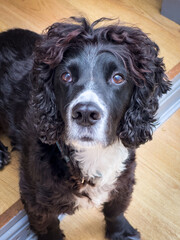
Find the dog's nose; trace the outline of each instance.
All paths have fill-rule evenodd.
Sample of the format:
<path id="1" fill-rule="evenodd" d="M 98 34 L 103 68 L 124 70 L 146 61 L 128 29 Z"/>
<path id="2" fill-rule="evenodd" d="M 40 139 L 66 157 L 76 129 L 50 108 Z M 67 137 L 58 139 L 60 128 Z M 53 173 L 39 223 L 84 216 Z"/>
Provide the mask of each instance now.
<path id="1" fill-rule="evenodd" d="M 89 126 L 93 125 L 98 121 L 101 119 L 101 115 L 102 115 L 100 107 L 96 104 L 91 102 L 86 102 L 88 103 L 79 103 L 73 107 L 72 112 L 72 117 L 76 122 L 79 125 L 85 126 Z"/>

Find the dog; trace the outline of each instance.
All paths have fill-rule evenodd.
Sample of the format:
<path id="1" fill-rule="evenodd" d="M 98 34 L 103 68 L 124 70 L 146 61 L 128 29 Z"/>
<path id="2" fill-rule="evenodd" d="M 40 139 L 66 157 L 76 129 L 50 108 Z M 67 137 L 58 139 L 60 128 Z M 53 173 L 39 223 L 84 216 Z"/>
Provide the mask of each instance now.
<path id="1" fill-rule="evenodd" d="M 13 29 L 0 33 L 0 125 L 10 138 L 13 146 L 20 151 L 20 190 L 21 198 L 28 216 L 31 228 L 40 240 L 61 240 L 65 238 L 63 232 L 59 227 L 58 214 L 72 214 L 80 207 L 95 207 L 100 208 L 104 215 L 106 226 L 105 237 L 112 240 L 140 240 L 140 233 L 130 225 L 124 214 L 130 202 L 135 182 L 134 174 L 136 165 L 135 156 L 135 150 L 142 144 L 152 139 L 153 128 L 156 122 L 155 115 L 158 108 L 159 97 L 170 89 L 170 83 L 166 76 L 163 59 L 159 57 L 159 47 L 144 33 L 138 28 L 113 24 L 98 27 L 96 25 L 108 19 L 102 18 L 91 24 L 84 18 L 73 17 L 69 20 L 53 24 L 41 35 L 22 29 Z M 1 143 L 0 167 L 2 168 L 11 161 L 6 147 Z"/>

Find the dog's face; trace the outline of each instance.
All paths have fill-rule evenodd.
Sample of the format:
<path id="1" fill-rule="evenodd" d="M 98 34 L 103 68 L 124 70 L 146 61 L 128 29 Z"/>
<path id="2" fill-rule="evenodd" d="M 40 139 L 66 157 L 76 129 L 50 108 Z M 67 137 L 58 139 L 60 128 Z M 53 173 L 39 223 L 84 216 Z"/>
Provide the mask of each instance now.
<path id="1" fill-rule="evenodd" d="M 122 60 L 117 58 L 113 53 L 115 46 L 95 46 L 91 45 L 78 50 L 67 52 L 61 64 L 56 69 L 54 77 L 54 85 L 57 107 L 62 117 L 65 124 L 65 141 L 69 144 L 81 147 L 87 147 L 99 144 L 103 146 L 107 146 L 117 139 L 116 133 L 120 122 L 129 104 L 134 86 L 126 69 Z"/>
<path id="2" fill-rule="evenodd" d="M 103 19 L 94 22 L 91 26 L 84 18 L 80 19 L 74 19 L 75 23 L 56 23 L 49 27 L 47 33 L 43 35 L 42 39 L 37 45 L 35 51 L 35 61 L 34 70 L 35 90 L 33 94 L 33 109 L 36 113 L 35 125 L 38 135 L 42 142 L 49 144 L 53 144 L 63 138 L 69 144 L 83 147 L 92 146 L 98 144 L 105 146 L 113 143 L 118 137 L 126 147 L 135 148 L 144 143 L 152 138 L 152 130 L 155 120 L 155 115 L 158 108 L 158 98 L 169 90 L 170 84 L 166 77 L 163 61 L 158 57 L 159 47 L 147 37 L 140 29 L 118 25 L 111 25 L 98 28 L 94 27 Z"/>

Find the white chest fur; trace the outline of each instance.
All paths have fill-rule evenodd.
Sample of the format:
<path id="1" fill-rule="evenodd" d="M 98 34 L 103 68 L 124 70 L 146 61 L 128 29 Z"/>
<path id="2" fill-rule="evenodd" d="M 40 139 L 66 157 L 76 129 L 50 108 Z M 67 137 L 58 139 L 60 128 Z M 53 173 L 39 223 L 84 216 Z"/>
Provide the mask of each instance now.
<path id="1" fill-rule="evenodd" d="M 110 193 L 114 188 L 118 176 L 120 176 L 121 172 L 125 170 L 126 165 L 125 162 L 128 157 L 128 152 L 127 148 L 125 148 L 121 142 L 117 141 L 112 145 L 106 148 L 98 147 L 89 148 L 78 151 L 75 155 L 75 160 L 79 162 L 79 166 L 81 170 L 84 177 L 95 181 L 95 186 L 86 185 L 81 191 L 87 193 L 90 198 L 84 197 L 80 198 L 76 196 L 76 206 L 81 207 L 92 207 L 90 206 L 100 207 L 104 202 L 108 201 Z M 102 175 L 100 178 L 94 177 L 99 173 Z"/>

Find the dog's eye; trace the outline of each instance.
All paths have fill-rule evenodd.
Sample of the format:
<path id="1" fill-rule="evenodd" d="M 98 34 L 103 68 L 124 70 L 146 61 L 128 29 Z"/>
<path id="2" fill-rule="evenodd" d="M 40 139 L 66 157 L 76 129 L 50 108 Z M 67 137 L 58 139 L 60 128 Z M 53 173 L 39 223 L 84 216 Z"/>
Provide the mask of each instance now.
<path id="1" fill-rule="evenodd" d="M 124 77 L 123 76 L 119 74 L 115 74 L 112 78 L 112 80 L 111 78 L 112 83 L 116 84 L 120 84 L 121 83 L 124 81 Z"/>
<path id="2" fill-rule="evenodd" d="M 68 82 L 68 83 L 72 82 L 72 77 L 70 73 L 66 72 L 62 74 L 61 78 L 64 82 Z"/>

